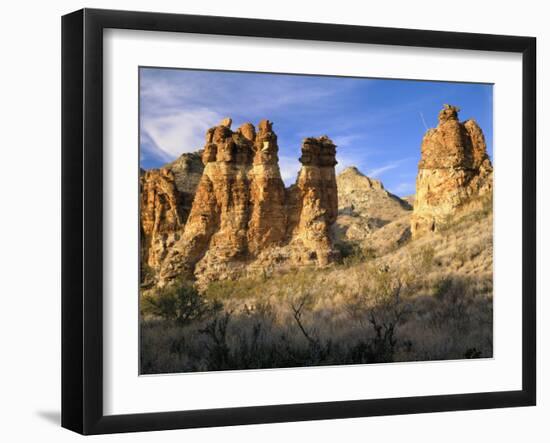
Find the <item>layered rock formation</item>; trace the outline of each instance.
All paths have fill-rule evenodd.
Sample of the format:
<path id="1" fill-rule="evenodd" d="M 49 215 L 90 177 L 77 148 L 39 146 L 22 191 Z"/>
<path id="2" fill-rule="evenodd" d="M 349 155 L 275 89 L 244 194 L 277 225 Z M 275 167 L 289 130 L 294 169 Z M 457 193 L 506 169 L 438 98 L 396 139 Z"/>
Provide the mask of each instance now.
<path id="1" fill-rule="evenodd" d="M 279 171 L 277 137 L 272 128 L 272 123 L 266 120 L 261 121 L 257 129 L 248 122 L 235 131 L 231 130 L 231 119 L 225 119 L 221 124 L 208 130 L 202 156 L 204 167 L 187 220 L 184 224 L 174 224 L 175 239 L 166 254 L 159 258 L 158 280 L 161 285 L 177 278 L 194 278 L 203 282 L 234 277 L 260 263 L 264 266 L 281 261 L 298 264 L 316 263 L 323 266 L 330 261 L 333 253 L 330 229 L 337 216 L 337 195 L 335 175 L 335 145 L 326 137 L 305 139 L 302 149 L 302 167 L 296 184 L 286 191 Z"/>
<path id="2" fill-rule="evenodd" d="M 156 270 L 164 259 L 168 248 L 174 244 L 185 221 L 186 216 L 182 199 L 176 188 L 174 175 L 170 170 L 163 168 L 159 170 L 153 170 L 143 173 L 140 178 L 141 191 L 140 195 L 141 199 L 140 204 L 141 210 L 140 214 L 141 222 L 141 257 L 142 271 L 147 267 Z"/>
<path id="3" fill-rule="evenodd" d="M 411 222 L 411 229 L 413 237 L 429 232 L 436 231 L 438 227 L 448 222 L 458 212 L 480 201 L 482 197 L 491 197 L 493 168 L 486 151 L 485 139 L 481 129 L 473 119 L 461 123 L 458 119 L 459 108 L 446 104 L 439 114 L 439 122 L 437 128 L 428 130 L 422 141 L 421 158 L 416 183 L 416 194 Z"/>
<path id="4" fill-rule="evenodd" d="M 338 208 L 338 198 L 335 172 L 336 158 L 335 160 L 336 147 L 328 137 L 323 136 L 318 138 L 309 137 L 304 140 L 302 147 L 302 155 L 299 159 L 302 165 L 295 185 L 290 188 L 288 194 L 288 209 L 289 217 L 288 230 L 292 243 L 299 245 L 303 253 L 298 261 L 317 260 L 321 266 L 331 261 L 333 254 L 330 228 L 336 220 Z"/>
<path id="5" fill-rule="evenodd" d="M 163 167 L 173 172 L 176 187 L 179 193 L 182 194 L 185 201 L 185 205 L 188 206 L 187 214 L 190 211 L 195 192 L 202 175 L 204 167 L 202 161 L 202 151 L 190 153 L 185 153 L 172 162 Z"/>
<path id="6" fill-rule="evenodd" d="M 202 174 L 203 167 L 199 153 L 185 153 L 173 162 L 160 169 L 155 169 L 147 171 L 140 170 L 140 229 L 142 276 L 142 281 L 145 280 L 145 274 L 150 274 L 149 270 L 155 273 L 160 269 L 160 265 L 166 256 L 167 252 L 179 238 L 188 217 L 192 204 L 198 183 Z"/>
<path id="7" fill-rule="evenodd" d="M 254 128 L 251 124 L 245 125 L 240 129 L 243 134 L 248 134 L 250 139 L 254 141 L 252 166 L 249 173 L 250 181 L 250 190 L 251 212 L 247 235 L 249 253 L 255 255 L 267 247 L 280 244 L 285 240 L 287 217 L 285 203 L 285 188 L 279 171 L 277 137 L 273 131 L 271 122 L 264 120 L 259 123 L 258 135 L 254 135 Z"/>

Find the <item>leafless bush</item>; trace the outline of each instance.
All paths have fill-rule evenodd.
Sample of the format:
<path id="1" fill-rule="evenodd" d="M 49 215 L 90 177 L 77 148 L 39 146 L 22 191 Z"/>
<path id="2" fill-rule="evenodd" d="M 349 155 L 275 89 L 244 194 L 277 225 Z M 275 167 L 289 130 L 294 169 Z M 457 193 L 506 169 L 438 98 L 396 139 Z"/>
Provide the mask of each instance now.
<path id="1" fill-rule="evenodd" d="M 405 267 L 392 267 L 379 262 L 370 262 L 357 269 L 347 268 L 345 276 L 358 279 L 354 285 L 323 285 L 323 272 L 302 270 L 293 275 L 283 275 L 275 281 L 257 282 L 230 283 L 236 297 L 225 299 L 223 311 L 195 318 L 184 324 L 154 316 L 145 318 L 141 326 L 141 369 L 143 373 L 181 372 L 234 369 L 265 368 L 374 363 L 420 360 L 476 358 L 492 356 L 492 286 L 490 277 L 468 277 L 450 273 L 443 278 L 434 273 L 420 278 Z M 205 303 L 213 303 L 208 295 L 202 294 Z M 265 287 L 273 288 L 270 294 Z"/>
<path id="2" fill-rule="evenodd" d="M 304 325 L 302 319 L 307 306 L 311 305 L 311 294 L 308 293 L 303 295 L 296 301 L 291 302 L 290 306 L 293 314 L 293 317 L 300 331 L 307 341 L 310 349 L 310 359 L 312 363 L 325 361 L 330 354 L 332 342 L 330 339 L 324 342 L 315 335 L 315 330 L 308 331 Z"/>
<path id="3" fill-rule="evenodd" d="M 230 350 L 227 341 L 227 330 L 231 316 L 231 312 L 226 312 L 221 316 L 216 318 L 207 324 L 204 328 L 199 330 L 200 333 L 209 337 L 210 341 L 205 344 L 206 349 L 208 353 L 209 369 L 212 370 L 219 370 L 229 368 L 229 354 Z"/>

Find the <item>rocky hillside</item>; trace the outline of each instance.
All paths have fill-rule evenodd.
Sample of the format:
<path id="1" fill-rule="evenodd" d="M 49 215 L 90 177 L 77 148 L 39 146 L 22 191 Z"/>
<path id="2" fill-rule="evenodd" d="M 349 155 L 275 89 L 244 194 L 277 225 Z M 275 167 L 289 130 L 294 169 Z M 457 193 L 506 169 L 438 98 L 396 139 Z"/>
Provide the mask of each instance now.
<path id="1" fill-rule="evenodd" d="M 349 167 L 339 174 L 337 178 L 339 209 L 339 215 L 354 215 L 361 217 L 368 218 L 370 226 L 375 229 L 381 227 L 394 220 L 400 217 L 412 209 L 412 206 L 407 202 L 385 190 L 381 181 L 365 176 L 355 167 Z"/>
<path id="2" fill-rule="evenodd" d="M 346 246 L 359 246 L 365 249 L 378 249 L 382 246 L 375 243 L 375 233 L 382 229 L 386 232 L 384 236 L 388 243 L 397 242 L 402 237 L 407 236 L 412 208 L 410 204 L 387 191 L 381 182 L 363 175 L 356 167 L 349 167 L 337 176 L 338 196 L 338 217 L 333 228 L 335 241 L 346 250 Z"/>

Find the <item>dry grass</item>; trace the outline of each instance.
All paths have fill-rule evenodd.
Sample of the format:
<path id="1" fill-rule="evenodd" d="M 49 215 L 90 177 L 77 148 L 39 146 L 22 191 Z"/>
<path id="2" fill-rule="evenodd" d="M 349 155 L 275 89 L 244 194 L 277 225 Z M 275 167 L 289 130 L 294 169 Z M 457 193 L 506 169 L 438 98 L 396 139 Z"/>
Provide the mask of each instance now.
<path id="1" fill-rule="evenodd" d="M 261 276 L 212 284 L 201 294 L 207 304 L 224 307 L 183 325 L 144 311 L 141 325 L 141 373 L 159 373 L 233 369 L 286 367 L 383 362 L 492 357 L 492 213 L 483 208 L 448 225 L 444 231 L 406 242 L 379 257 L 355 251 L 357 257 L 325 269 L 301 269 L 269 277 Z M 388 242 L 396 241 L 388 236 Z"/>

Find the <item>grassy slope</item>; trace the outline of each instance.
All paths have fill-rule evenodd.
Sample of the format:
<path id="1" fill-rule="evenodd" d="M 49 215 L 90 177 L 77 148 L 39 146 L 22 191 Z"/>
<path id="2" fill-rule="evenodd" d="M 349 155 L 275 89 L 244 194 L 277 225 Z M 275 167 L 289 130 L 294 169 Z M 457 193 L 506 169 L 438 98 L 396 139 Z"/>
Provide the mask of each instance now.
<path id="1" fill-rule="evenodd" d="M 284 274 L 211 284 L 202 296 L 208 301 L 218 300 L 223 303 L 223 311 L 183 326 L 150 317 L 142 322 L 142 370 L 147 373 L 296 366 L 486 357 L 492 357 L 492 211 L 487 207 L 455 219 L 444 231 L 397 245 L 390 226 L 386 225 L 376 240 L 383 255 L 372 258 L 357 251 L 341 263 L 325 269 L 300 269 Z M 396 222 L 407 223 L 405 219 Z"/>

